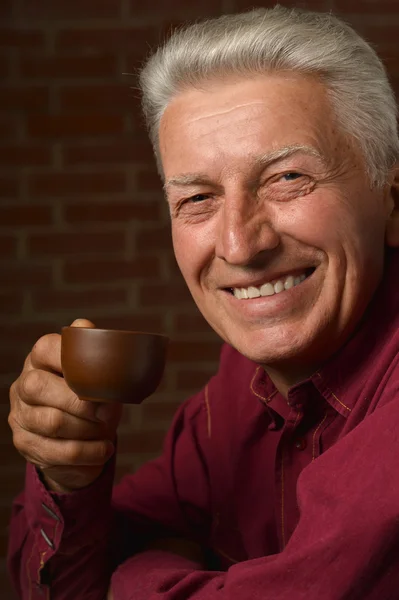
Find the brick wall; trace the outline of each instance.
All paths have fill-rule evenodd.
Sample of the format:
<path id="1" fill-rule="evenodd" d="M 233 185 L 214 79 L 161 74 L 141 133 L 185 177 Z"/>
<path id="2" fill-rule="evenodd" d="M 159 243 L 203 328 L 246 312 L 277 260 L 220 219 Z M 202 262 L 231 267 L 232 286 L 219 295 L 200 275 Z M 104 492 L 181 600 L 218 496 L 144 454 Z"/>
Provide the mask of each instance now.
<path id="1" fill-rule="evenodd" d="M 160 390 L 141 407 L 127 407 L 121 428 L 118 477 L 159 452 L 165 431 L 179 402 L 201 386 L 216 367 L 219 343 L 194 306 L 174 263 L 169 235 L 168 218 L 150 148 L 142 124 L 134 81 L 123 73 L 134 72 L 144 55 L 176 22 L 248 8 L 253 4 L 242 0 L 152 0 L 0 0 L 0 77 L 4 83 L 0 91 L 0 338 L 1 449 L 0 556 L 6 552 L 6 528 L 11 500 L 21 487 L 24 463 L 13 449 L 6 419 L 8 411 L 8 387 L 21 368 L 23 359 L 37 337 L 71 322 L 74 318 L 85 316 L 103 327 L 148 330 L 167 333 L 173 340 L 166 373 Z M 395 83 L 399 85 L 399 49 L 396 42 L 399 19 L 398 0 L 315 0 L 297 4 L 321 10 L 337 10 L 378 46 Z M 4 578 L 4 562 L 0 564 L 0 597 L 5 600 L 12 597 Z"/>

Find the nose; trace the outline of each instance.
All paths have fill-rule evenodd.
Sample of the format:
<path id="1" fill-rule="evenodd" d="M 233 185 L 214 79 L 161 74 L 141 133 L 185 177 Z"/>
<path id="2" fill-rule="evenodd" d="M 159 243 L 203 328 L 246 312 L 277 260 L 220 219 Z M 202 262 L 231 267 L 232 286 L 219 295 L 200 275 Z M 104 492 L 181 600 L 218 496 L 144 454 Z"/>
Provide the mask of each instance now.
<path id="1" fill-rule="evenodd" d="M 262 205 L 250 194 L 241 193 L 227 198 L 219 214 L 218 232 L 215 251 L 217 257 L 232 265 L 241 266 L 252 264 L 260 253 L 277 248 L 280 242 L 280 238 L 271 221 L 271 216 L 268 212 L 266 207 Z"/>

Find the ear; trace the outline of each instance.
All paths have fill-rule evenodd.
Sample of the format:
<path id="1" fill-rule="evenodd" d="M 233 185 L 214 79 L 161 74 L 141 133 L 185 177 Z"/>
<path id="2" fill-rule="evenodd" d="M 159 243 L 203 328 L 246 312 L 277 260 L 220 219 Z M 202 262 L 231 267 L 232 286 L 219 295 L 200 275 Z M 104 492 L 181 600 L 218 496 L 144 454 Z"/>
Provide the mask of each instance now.
<path id="1" fill-rule="evenodd" d="M 386 242 L 388 246 L 395 247 L 399 247 L 399 165 L 397 165 L 394 170 L 391 178 L 389 190 L 388 189 L 390 213 L 388 215 L 386 229 Z"/>

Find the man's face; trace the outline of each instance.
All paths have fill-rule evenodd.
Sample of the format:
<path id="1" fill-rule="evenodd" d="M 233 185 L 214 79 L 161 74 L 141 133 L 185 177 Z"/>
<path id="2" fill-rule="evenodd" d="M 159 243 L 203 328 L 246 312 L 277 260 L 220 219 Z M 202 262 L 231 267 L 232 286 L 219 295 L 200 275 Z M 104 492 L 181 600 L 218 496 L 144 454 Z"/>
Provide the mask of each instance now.
<path id="1" fill-rule="evenodd" d="M 195 301 L 206 319 L 222 338 L 246 356 L 259 363 L 303 370 L 312 369 L 344 343 L 363 313 L 382 275 L 385 225 L 389 208 L 389 191 L 371 189 L 360 153 L 340 131 L 323 86 L 316 79 L 289 75 L 267 75 L 249 79 L 229 79 L 210 82 L 201 88 L 182 91 L 168 106 L 161 121 L 160 148 L 172 221 L 172 234 L 177 261 Z"/>

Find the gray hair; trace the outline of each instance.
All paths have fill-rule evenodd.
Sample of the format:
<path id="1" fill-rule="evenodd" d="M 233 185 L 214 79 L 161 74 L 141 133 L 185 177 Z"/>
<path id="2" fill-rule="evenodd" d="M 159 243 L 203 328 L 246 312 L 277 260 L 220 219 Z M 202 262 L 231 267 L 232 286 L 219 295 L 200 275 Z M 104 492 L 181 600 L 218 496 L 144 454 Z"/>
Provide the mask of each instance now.
<path id="1" fill-rule="evenodd" d="M 278 5 L 271 9 L 257 9 L 249 12 L 224 16 L 186 26 L 179 30 L 149 58 L 140 73 L 143 110 L 161 176 L 162 166 L 159 154 L 159 123 L 168 103 L 179 93 L 185 89 L 198 86 L 207 79 L 229 75 L 250 76 L 254 74 L 286 71 L 316 75 L 325 85 L 334 111 L 344 132 L 357 142 L 364 156 L 367 172 L 372 185 L 382 186 L 386 183 L 388 174 L 399 157 L 399 142 L 397 126 L 397 107 L 395 97 L 383 64 L 372 47 L 348 25 L 329 13 L 319 13 L 296 9 L 289 9 Z"/>

